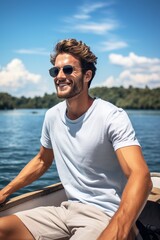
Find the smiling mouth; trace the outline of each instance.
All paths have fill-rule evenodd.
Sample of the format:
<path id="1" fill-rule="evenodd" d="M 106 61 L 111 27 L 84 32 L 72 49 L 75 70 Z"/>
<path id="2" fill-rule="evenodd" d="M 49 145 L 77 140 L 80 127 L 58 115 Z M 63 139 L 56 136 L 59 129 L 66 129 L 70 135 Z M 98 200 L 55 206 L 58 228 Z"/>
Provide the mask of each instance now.
<path id="1" fill-rule="evenodd" d="M 67 83 L 61 83 L 56 85 L 59 87 L 63 87 L 71 85 L 72 84 L 67 84 L 69 83 L 65 84 Z"/>
<path id="2" fill-rule="evenodd" d="M 67 81 L 69 80 L 65 81 L 56 81 L 56 86 L 60 88 L 67 87 L 65 86 L 70 86 L 71 85 L 71 81 Z"/>

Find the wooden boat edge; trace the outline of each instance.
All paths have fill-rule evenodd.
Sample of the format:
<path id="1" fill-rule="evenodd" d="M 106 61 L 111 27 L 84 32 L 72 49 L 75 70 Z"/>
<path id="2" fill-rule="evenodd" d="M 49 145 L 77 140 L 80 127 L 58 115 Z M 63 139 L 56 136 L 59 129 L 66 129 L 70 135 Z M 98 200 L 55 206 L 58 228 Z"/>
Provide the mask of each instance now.
<path id="1" fill-rule="evenodd" d="M 0 212 L 4 211 L 15 206 L 26 202 L 30 200 L 44 196 L 60 190 L 63 189 L 63 186 L 61 182 L 48 186 L 43 188 L 44 189 L 34 191 L 27 193 L 25 193 L 16 197 L 14 197 L 8 200 L 2 204 L 0 206 Z"/>
<path id="2" fill-rule="evenodd" d="M 160 172 L 151 172 L 150 174 L 152 179 L 153 176 L 154 177 L 160 177 Z"/>
<path id="3" fill-rule="evenodd" d="M 64 189 L 62 183 L 60 182 L 49 186 L 42 188 L 44 189 L 34 191 L 29 193 L 26 193 L 16 197 L 12 198 L 4 203 L 0 205 L 0 213 L 1 213 L 6 210 L 10 209 L 14 207 L 35 199 L 48 195 L 52 193 L 55 193 L 59 191 Z M 159 186 L 158 188 L 153 186 L 153 188 L 150 195 L 149 194 L 148 200 L 160 202 L 160 190 Z M 158 172 L 151 172 L 151 178 L 154 179 L 158 179 L 159 182 L 160 180 L 160 173 Z"/>

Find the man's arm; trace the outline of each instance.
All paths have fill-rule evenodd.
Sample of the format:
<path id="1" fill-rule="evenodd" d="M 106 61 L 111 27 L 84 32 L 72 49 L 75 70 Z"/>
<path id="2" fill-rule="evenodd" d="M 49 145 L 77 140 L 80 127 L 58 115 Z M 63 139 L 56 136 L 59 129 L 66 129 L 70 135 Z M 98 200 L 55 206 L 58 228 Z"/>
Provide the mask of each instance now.
<path id="1" fill-rule="evenodd" d="M 0 191 L 0 203 L 3 203 L 9 195 L 10 195 L 14 192 L 30 184 L 44 174 L 51 165 L 54 157 L 52 149 L 48 149 L 42 146 L 41 147 L 39 153 L 27 164 L 13 181 L 12 181 L 5 187 Z"/>
<path id="2" fill-rule="evenodd" d="M 98 240 L 128 240 L 133 238 L 128 237 L 131 229 L 139 215 L 143 207 L 152 188 L 152 184 L 149 171 L 142 154 L 140 146 L 130 146 L 121 148 L 116 151 L 117 156 L 123 171 L 128 179 L 127 183 L 123 192 L 121 202 L 119 208 L 111 220 L 107 228 L 103 231 Z"/>

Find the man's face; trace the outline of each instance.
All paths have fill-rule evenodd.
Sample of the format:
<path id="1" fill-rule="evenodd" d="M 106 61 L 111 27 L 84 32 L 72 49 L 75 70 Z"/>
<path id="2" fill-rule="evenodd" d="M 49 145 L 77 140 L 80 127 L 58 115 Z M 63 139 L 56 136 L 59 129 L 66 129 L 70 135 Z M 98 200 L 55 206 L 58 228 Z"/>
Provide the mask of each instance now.
<path id="1" fill-rule="evenodd" d="M 55 67 L 58 67 L 59 69 L 58 75 L 54 78 L 54 80 L 57 92 L 57 96 L 60 98 L 64 98 L 67 99 L 72 98 L 80 94 L 83 90 L 84 85 L 83 80 L 83 76 L 82 71 L 79 60 L 73 57 L 72 55 L 64 53 L 65 54 L 59 54 L 56 59 L 55 63 Z M 71 65 L 73 67 L 73 71 L 69 74 L 65 74 L 63 70 L 63 67 L 67 65 Z"/>

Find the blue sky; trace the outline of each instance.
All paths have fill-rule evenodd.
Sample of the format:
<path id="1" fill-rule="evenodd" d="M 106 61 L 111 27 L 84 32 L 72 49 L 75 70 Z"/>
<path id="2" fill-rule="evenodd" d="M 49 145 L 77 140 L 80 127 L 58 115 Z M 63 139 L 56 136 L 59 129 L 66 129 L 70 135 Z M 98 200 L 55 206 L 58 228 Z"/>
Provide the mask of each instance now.
<path id="1" fill-rule="evenodd" d="M 89 45 L 98 58 L 97 73 L 92 83 L 91 87 L 100 86 L 122 86 L 127 87 L 131 85 L 135 87 L 145 87 L 146 85 L 151 88 L 160 87 L 160 0 L 105 0 L 101 1 L 95 0 L 84 0 L 80 1 L 66 0 L 57 1 L 51 0 L 0 0 L 0 92 L 7 92 L 15 96 L 42 96 L 46 93 L 50 93 L 55 92 L 53 81 L 49 75 L 48 70 L 51 66 L 50 59 L 50 55 L 55 44 L 60 40 L 66 38 L 75 38 L 84 42 Z"/>

